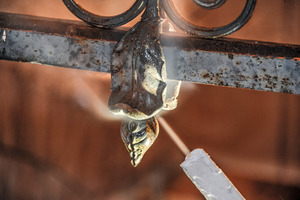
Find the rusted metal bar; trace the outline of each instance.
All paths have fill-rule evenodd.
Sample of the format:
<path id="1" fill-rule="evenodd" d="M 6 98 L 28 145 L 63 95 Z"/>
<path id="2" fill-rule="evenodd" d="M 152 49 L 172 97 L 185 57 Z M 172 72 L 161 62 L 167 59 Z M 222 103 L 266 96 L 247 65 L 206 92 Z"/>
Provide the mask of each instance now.
<path id="1" fill-rule="evenodd" d="M 239 40 L 226 38 L 212 39 L 185 36 L 177 34 L 164 33 L 161 40 L 167 63 L 168 78 L 170 79 L 194 82 L 198 83 L 218 85 L 259 90 L 300 94 L 300 46 L 251 41 Z M 18 14 L 0 13 L 0 59 L 28 62 L 87 70 L 106 72 L 110 72 L 110 62 L 112 50 L 116 43 L 127 30 L 123 28 L 115 29 L 102 29 L 89 26 L 82 22 L 68 20 L 44 18 Z"/>

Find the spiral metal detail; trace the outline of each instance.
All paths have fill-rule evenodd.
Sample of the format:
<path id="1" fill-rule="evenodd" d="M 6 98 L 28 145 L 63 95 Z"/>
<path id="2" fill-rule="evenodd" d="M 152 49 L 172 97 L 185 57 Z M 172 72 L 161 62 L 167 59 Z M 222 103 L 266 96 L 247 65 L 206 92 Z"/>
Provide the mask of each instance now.
<path id="1" fill-rule="evenodd" d="M 160 0 L 164 10 L 167 15 L 174 24 L 184 31 L 190 34 L 197 35 L 205 37 L 213 38 L 228 35 L 238 30 L 246 24 L 250 18 L 255 8 L 256 0 L 247 0 L 243 10 L 239 16 L 235 20 L 228 24 L 220 27 L 216 27 L 210 28 L 199 26 L 193 24 L 184 19 L 176 9 L 172 1 L 173 0 Z M 97 15 L 92 13 L 88 11 L 82 7 L 74 0 L 63 0 L 68 9 L 76 16 L 84 21 L 89 24 L 98 27 L 107 28 L 111 28 L 123 25 L 130 21 L 139 15 L 144 9 L 148 2 L 153 0 L 136 0 L 134 4 L 126 11 L 118 15 L 109 17 Z M 223 5 L 226 0 L 193 0 L 196 4 L 204 8 L 209 9 L 214 9 L 219 7 Z"/>
<path id="2" fill-rule="evenodd" d="M 208 9 L 214 9 L 218 8 L 223 5 L 226 1 L 227 0 L 193 0 L 195 3 L 203 8 Z"/>
<path id="3" fill-rule="evenodd" d="M 134 4 L 126 11 L 125 12 L 115 16 L 109 17 L 102 16 L 94 14 L 88 11 L 82 7 L 74 0 L 63 0 L 64 3 L 69 10 L 76 16 L 87 23 L 94 26 L 98 27 L 107 28 L 111 28 L 115 27 L 120 26 L 127 23 L 133 19 L 141 13 L 144 9 L 147 3 L 147 0 L 136 0 Z"/>
<path id="4" fill-rule="evenodd" d="M 203 27 L 194 25 L 182 18 L 178 12 L 176 10 L 170 1 L 171 0 L 161 0 L 165 11 L 167 15 L 171 20 L 173 22 L 181 29 L 187 33 L 206 37 L 211 37 L 213 38 L 228 35 L 238 30 L 247 23 L 247 22 L 250 18 L 253 12 L 256 2 L 256 0 L 247 0 L 244 8 L 241 14 L 232 22 L 224 26 L 211 28 Z"/>

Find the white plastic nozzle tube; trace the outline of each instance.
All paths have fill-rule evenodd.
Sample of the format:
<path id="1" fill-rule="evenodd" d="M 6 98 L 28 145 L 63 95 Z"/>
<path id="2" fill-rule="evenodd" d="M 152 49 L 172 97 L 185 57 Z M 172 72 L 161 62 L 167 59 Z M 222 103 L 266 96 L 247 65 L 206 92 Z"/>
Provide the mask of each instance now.
<path id="1" fill-rule="evenodd" d="M 202 149 L 195 149 L 187 156 L 184 162 L 180 165 L 186 174 L 194 184 L 197 188 L 204 196 L 208 200 L 244 200 L 244 198 L 230 181 L 219 167 L 213 162 L 208 154 Z"/>

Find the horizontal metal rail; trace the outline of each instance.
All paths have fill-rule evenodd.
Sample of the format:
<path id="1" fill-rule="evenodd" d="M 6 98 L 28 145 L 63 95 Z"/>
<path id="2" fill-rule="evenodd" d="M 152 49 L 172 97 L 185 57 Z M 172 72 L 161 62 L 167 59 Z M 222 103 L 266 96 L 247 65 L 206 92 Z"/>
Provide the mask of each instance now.
<path id="1" fill-rule="evenodd" d="M 166 58 L 168 77 L 170 79 L 200 83 L 258 90 L 300 94 L 300 46 L 251 41 L 240 40 L 225 38 L 213 39 L 201 38 L 169 33 L 164 33 L 161 38 L 161 41 Z M 68 20 L 47 18 L 16 14 L 4 13 L 0 13 L 0 59 L 28 62 L 79 69 L 106 72 L 110 72 L 110 62 L 112 50 L 116 43 L 125 33 L 126 29 L 102 29 L 89 26 L 82 22 Z"/>

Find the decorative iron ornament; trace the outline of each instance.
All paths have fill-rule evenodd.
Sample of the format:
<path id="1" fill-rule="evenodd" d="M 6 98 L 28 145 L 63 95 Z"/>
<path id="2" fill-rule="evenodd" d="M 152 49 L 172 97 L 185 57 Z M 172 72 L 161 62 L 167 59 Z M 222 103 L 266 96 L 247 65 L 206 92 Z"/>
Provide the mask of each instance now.
<path id="1" fill-rule="evenodd" d="M 181 17 L 174 7 L 173 3 L 171 3 L 171 0 L 161 0 L 165 11 L 167 15 L 173 23 L 177 25 L 179 28 L 188 33 L 191 34 L 207 37 L 212 37 L 212 38 L 229 35 L 238 30 L 245 25 L 250 18 L 253 12 L 256 2 L 256 0 L 247 0 L 243 10 L 239 16 L 232 22 L 224 26 L 212 28 L 203 27 L 192 24 Z M 218 2 L 220 1 L 214 0 L 216 4 L 212 4 L 216 6 L 217 7 L 209 7 L 208 4 L 206 8 L 212 9 L 210 8 L 216 8 L 221 5 L 222 1 L 221 0 L 219 4 Z M 208 0 L 195 0 L 193 1 L 198 3 L 197 4 L 201 5 L 200 2 L 208 2 Z"/>
<path id="2" fill-rule="evenodd" d="M 111 61 L 111 95 L 108 103 L 110 111 L 115 114 L 126 116 L 121 128 L 121 137 L 130 155 L 132 165 L 137 166 L 146 152 L 150 147 L 158 136 L 159 128 L 155 115 L 163 109 L 169 110 L 177 107 L 177 98 L 181 82 L 167 81 L 166 65 L 160 42 L 161 26 L 160 7 L 162 6 L 167 15 L 176 25 L 187 33 L 194 34 L 206 37 L 217 37 L 230 34 L 243 26 L 249 19 L 253 11 L 255 4 L 255 0 L 247 0 L 244 10 L 236 20 L 229 24 L 221 27 L 213 28 L 198 27 L 184 20 L 175 9 L 170 0 L 138 0 L 125 12 L 119 15 L 111 17 L 105 17 L 93 14 L 84 9 L 73 0 L 63 0 L 68 9 L 79 18 L 91 25 L 104 28 L 111 28 L 125 24 L 137 16 L 146 8 L 142 16 L 140 21 L 125 34 L 114 48 Z M 202 7 L 209 9 L 217 8 L 223 4 L 226 0 L 194 0 L 194 2 Z"/>
<path id="3" fill-rule="evenodd" d="M 184 19 L 175 8 L 172 0 L 160 0 L 161 5 L 162 3 L 162 8 L 173 23 L 177 25 L 179 28 L 188 33 L 201 36 L 208 37 L 218 37 L 228 35 L 238 30 L 245 25 L 250 18 L 252 14 L 256 4 L 256 0 L 247 0 L 243 10 L 239 16 L 232 22 L 224 26 L 212 28 L 203 27 L 192 24 Z M 151 0 L 136 0 L 134 4 L 125 12 L 116 16 L 108 17 L 97 15 L 90 12 L 81 7 L 75 0 L 63 0 L 68 9 L 75 15 L 82 20 L 89 24 L 97 27 L 106 28 L 111 28 L 123 25 L 127 23 L 133 19 L 141 13 L 144 9 L 148 1 L 153 1 Z M 224 4 L 227 0 L 193 0 L 195 3 L 203 8 L 210 9 L 214 9 L 218 8 Z"/>

